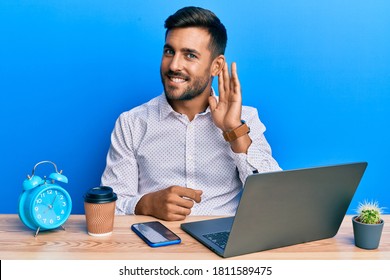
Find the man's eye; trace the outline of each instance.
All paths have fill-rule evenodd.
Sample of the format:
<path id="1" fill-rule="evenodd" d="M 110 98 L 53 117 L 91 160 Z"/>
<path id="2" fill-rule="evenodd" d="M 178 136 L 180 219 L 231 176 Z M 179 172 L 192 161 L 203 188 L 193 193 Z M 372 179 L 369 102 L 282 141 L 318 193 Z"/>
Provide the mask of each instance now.
<path id="1" fill-rule="evenodd" d="M 164 52 L 165 55 L 169 55 L 170 56 L 174 55 L 174 51 L 170 49 L 165 49 Z"/>
<path id="2" fill-rule="evenodd" d="M 191 59 L 196 59 L 197 57 L 197 56 L 191 53 L 189 53 L 188 52 L 187 57 Z"/>

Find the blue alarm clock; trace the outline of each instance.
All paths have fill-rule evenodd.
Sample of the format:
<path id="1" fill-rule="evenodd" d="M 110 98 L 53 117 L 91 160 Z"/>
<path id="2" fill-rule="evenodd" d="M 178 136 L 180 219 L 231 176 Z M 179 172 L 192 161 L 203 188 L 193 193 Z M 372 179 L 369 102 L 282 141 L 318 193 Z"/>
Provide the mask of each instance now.
<path id="1" fill-rule="evenodd" d="M 55 182 L 68 183 L 67 177 L 62 174 L 62 171 L 58 172 L 57 166 L 52 161 L 41 161 L 34 166 L 31 176 L 27 176 L 23 183 L 23 192 L 19 199 L 19 216 L 22 222 L 29 228 L 36 231 L 35 236 L 41 231 L 56 229 L 64 224 L 70 215 L 72 207 L 72 201 L 68 192 Z M 35 170 L 40 164 L 44 164 L 49 163 L 53 165 L 55 169 L 55 172 L 50 174 L 48 178 L 35 175 Z"/>

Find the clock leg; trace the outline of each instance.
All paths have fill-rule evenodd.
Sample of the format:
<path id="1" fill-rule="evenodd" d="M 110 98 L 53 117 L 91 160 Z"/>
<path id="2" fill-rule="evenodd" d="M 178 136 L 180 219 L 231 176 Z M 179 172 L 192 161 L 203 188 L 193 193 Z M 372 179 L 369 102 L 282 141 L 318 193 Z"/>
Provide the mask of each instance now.
<path id="1" fill-rule="evenodd" d="M 35 237 L 39 234 L 40 228 L 41 227 L 38 227 L 34 236 Z"/>
<path id="2" fill-rule="evenodd" d="M 62 224 L 61 227 L 65 232 L 66 230 L 66 229 Z"/>

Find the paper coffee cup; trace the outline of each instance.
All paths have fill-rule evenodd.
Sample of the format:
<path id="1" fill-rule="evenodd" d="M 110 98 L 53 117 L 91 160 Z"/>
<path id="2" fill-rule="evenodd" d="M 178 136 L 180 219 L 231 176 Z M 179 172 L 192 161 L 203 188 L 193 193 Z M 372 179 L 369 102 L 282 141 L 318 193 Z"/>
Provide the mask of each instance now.
<path id="1" fill-rule="evenodd" d="M 84 204 L 87 227 L 88 234 L 92 236 L 105 236 L 111 234 L 113 230 L 115 213 L 115 207 L 117 196 L 113 191 L 111 187 L 103 186 L 99 187 L 95 187 L 88 190 L 84 197 Z"/>

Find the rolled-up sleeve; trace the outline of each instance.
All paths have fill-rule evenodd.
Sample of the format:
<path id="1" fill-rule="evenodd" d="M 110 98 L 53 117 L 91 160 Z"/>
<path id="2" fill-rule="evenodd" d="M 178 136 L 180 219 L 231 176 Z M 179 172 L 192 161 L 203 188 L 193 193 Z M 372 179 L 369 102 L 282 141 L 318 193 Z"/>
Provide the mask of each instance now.
<path id="1" fill-rule="evenodd" d="M 134 214 L 135 207 L 141 197 L 138 193 L 138 168 L 136 159 L 134 153 L 131 130 L 129 120 L 124 112 L 117 120 L 113 131 L 111 135 L 111 144 L 107 155 L 106 166 L 101 179 L 101 185 L 112 187 L 118 198 L 116 205 L 116 214 Z"/>
<path id="2" fill-rule="evenodd" d="M 249 135 L 252 141 L 247 153 L 235 153 L 231 151 L 233 159 L 234 159 L 239 173 L 240 179 L 243 184 L 248 176 L 254 173 L 259 173 L 282 170 L 281 169 L 277 162 L 273 157 L 271 148 L 264 134 L 266 129 L 264 125 L 259 119 L 257 109 L 250 107 L 246 107 L 242 116 L 250 128 Z"/>

